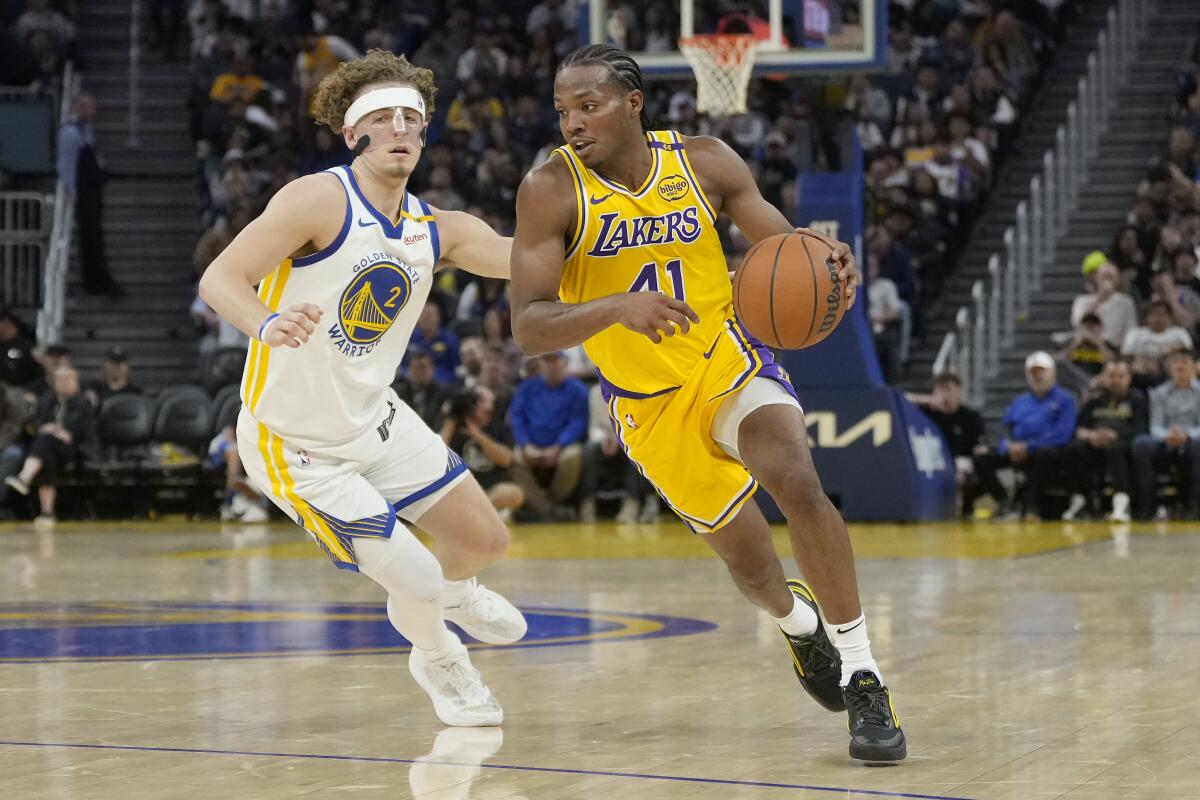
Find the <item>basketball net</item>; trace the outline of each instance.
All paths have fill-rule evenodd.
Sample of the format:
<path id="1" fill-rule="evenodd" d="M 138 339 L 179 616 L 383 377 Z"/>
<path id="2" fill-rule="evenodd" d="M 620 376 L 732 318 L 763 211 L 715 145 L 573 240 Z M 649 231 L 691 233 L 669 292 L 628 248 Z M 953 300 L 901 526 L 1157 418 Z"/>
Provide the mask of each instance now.
<path id="1" fill-rule="evenodd" d="M 755 51 L 761 40 L 753 34 L 701 34 L 679 39 L 679 48 L 693 70 L 697 83 L 697 111 L 718 116 L 726 116 L 745 113 L 749 79 L 753 68 Z"/>

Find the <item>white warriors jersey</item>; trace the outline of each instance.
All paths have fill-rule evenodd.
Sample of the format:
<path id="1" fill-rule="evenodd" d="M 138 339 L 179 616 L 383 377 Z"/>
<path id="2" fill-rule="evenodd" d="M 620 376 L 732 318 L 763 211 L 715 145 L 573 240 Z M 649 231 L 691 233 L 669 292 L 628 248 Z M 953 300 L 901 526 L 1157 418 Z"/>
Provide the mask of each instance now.
<path id="1" fill-rule="evenodd" d="M 365 199 L 350 168 L 344 166 L 327 170 L 340 180 L 348 201 L 339 236 L 326 249 L 308 256 L 285 260 L 258 286 L 258 297 L 274 312 L 299 303 L 315 303 L 325 312 L 309 341 L 298 348 L 268 348 L 252 338 L 242 384 L 241 398 L 248 413 L 279 437 L 319 445 L 345 443 L 365 430 L 378 427 L 386 416 L 389 391 L 419 315 L 429 295 L 440 250 L 437 224 L 427 205 L 412 194 L 405 194 L 400 222 L 395 226 Z"/>

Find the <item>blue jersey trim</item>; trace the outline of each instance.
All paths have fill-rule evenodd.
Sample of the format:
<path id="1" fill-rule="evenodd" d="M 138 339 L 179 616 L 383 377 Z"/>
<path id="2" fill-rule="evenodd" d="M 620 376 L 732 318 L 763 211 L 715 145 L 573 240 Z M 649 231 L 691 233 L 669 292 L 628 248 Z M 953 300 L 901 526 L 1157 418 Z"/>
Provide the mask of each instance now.
<path id="1" fill-rule="evenodd" d="M 435 266 L 440 259 L 440 240 L 436 220 L 433 220 L 425 223 L 429 229 L 434 256 Z M 422 200 L 417 197 L 417 201 L 422 210 L 423 214 L 428 217 L 433 217 L 428 205 Z"/>
<path id="2" fill-rule="evenodd" d="M 402 216 L 399 226 L 393 225 L 388 217 L 373 206 L 365 197 L 351 169 L 347 165 L 344 169 L 349 181 L 360 201 L 381 226 L 385 236 L 390 239 L 397 239 L 402 238 L 404 219 Z M 401 204 L 401 210 L 406 210 L 407 192 Z"/>
<path id="3" fill-rule="evenodd" d="M 395 511 L 397 512 L 439 490 L 467 469 L 465 462 L 458 460 L 443 476 L 422 489 L 392 504 Z"/>
<path id="4" fill-rule="evenodd" d="M 305 267 L 319 262 L 335 254 L 345 241 L 349 233 L 353 215 L 352 210 L 352 204 L 344 183 L 339 179 L 339 183 L 346 197 L 346 211 L 340 232 L 333 242 L 319 252 L 298 258 L 292 259 L 292 267 Z"/>

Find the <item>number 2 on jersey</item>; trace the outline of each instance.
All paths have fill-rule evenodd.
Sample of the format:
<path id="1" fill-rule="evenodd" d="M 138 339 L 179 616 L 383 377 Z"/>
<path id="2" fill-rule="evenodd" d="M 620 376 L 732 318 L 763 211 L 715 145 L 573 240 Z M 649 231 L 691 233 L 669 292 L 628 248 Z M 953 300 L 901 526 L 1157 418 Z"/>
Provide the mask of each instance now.
<path id="1" fill-rule="evenodd" d="M 661 291 L 659 281 L 657 262 L 649 262 L 643 266 L 634 282 L 628 291 L 632 292 L 647 291 L 657 292 Z M 671 286 L 674 297 L 681 301 L 685 301 L 685 289 L 681 259 L 673 259 L 665 264 L 664 268 L 671 281 Z"/>

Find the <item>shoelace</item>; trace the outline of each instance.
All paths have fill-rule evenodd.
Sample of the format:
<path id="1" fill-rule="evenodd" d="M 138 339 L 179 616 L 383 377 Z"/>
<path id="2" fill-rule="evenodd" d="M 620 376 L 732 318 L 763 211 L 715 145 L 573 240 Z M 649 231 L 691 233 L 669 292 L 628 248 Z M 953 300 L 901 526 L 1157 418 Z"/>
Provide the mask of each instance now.
<path id="1" fill-rule="evenodd" d="M 455 693 L 466 699 L 470 704 L 475 705 L 489 704 L 491 700 L 488 690 L 483 684 L 479 672 L 473 667 L 458 660 L 445 667 L 448 680 Z"/>
<path id="2" fill-rule="evenodd" d="M 885 688 L 880 687 L 862 690 L 852 689 L 847 692 L 847 699 L 852 706 L 857 717 L 864 723 L 885 726 L 889 725 L 891 719 L 887 697 Z"/>
<path id="3" fill-rule="evenodd" d="M 813 673 L 830 668 L 837 663 L 837 655 L 832 643 L 827 640 L 822 641 L 815 638 L 803 637 L 788 637 L 794 642 L 798 644 L 798 651 L 806 672 Z"/>
<path id="4" fill-rule="evenodd" d="M 464 601 L 463 606 L 468 608 L 479 618 L 485 620 L 494 620 L 500 617 L 500 610 L 494 594 L 485 588 L 476 585 L 473 591 Z"/>

